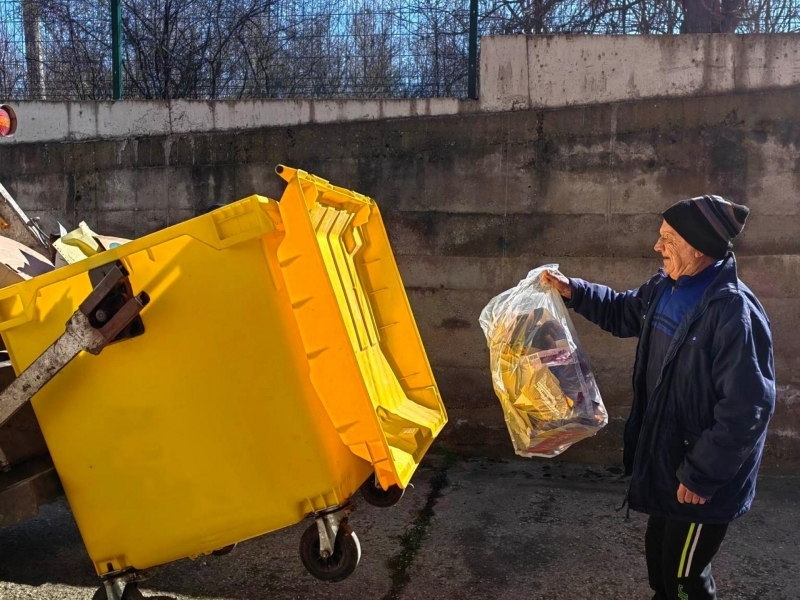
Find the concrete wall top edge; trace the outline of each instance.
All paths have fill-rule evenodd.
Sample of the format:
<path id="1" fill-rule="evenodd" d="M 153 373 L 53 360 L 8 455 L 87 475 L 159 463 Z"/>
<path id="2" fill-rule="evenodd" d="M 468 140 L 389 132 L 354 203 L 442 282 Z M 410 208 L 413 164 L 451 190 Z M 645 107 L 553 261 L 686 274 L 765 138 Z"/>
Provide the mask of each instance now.
<path id="1" fill-rule="evenodd" d="M 69 101 L 61 102 L 35 101 L 12 102 L 18 117 L 19 125 L 15 136 L 0 139 L 0 145 L 13 144 L 100 139 L 117 139 L 158 135 L 238 131 L 266 127 L 282 127 L 295 125 L 444 116 L 473 113 L 479 109 L 477 101 L 448 98 L 422 98 L 418 99 L 303 99 L 219 100 L 172 100 Z"/>
<path id="2" fill-rule="evenodd" d="M 800 34 L 693 34 L 629 36 L 549 35 L 494 36 L 481 39 L 481 110 L 524 110 L 664 97 L 686 97 L 787 87 L 800 84 Z"/>
<path id="3" fill-rule="evenodd" d="M 690 35 L 604 36 L 572 35 L 525 35 L 484 37 L 481 42 L 480 93 L 479 101 L 448 98 L 396 99 L 324 99 L 204 100 L 89 102 L 16 102 L 19 125 L 16 136 L 0 139 L 0 144 L 49 142 L 243 130 L 266 127 L 457 115 L 479 112 L 504 112 L 518 110 L 536 110 L 648 100 L 697 97 L 795 87 L 800 85 L 800 34 L 694 34 Z"/>

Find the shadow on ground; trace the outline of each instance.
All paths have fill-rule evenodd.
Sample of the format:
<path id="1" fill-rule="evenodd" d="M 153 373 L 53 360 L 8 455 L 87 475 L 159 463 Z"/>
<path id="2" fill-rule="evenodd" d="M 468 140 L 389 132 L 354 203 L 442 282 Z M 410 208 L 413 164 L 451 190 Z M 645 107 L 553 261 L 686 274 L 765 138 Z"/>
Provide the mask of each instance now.
<path id="1" fill-rule="evenodd" d="M 363 546 L 362 564 L 351 578 L 340 584 L 321 584 L 304 572 L 296 551 L 305 523 L 244 543 L 228 556 L 179 561 L 156 569 L 155 576 L 141 587 L 150 598 L 184 600 L 349 599 L 402 600 L 481 598 L 503 600 L 535 599 L 560 600 L 649 598 L 643 555 L 644 516 L 633 514 L 629 520 L 616 510 L 626 490 L 618 470 L 530 460 L 453 460 L 431 455 L 415 477 L 415 485 L 397 507 L 381 510 L 359 503 L 351 520 Z M 721 598 L 728 600 L 788 600 L 796 598 L 800 583 L 800 544 L 795 531 L 800 518 L 800 478 L 764 477 L 753 512 L 733 525 L 715 567 Z M 0 597 L 6 600 L 89 600 L 98 582 L 65 501 L 44 508 L 40 517 L 0 532 Z"/>

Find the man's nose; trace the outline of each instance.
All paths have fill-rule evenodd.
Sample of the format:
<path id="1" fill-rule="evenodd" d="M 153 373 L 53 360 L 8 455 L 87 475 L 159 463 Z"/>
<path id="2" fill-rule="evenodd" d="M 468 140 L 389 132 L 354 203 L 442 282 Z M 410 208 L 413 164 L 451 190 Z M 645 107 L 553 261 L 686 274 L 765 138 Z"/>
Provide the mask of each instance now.
<path id="1" fill-rule="evenodd" d="M 661 240 L 658 240 L 655 245 L 654 248 L 655 251 L 660 253 L 663 251 L 664 247 L 663 242 L 662 244 Z"/>

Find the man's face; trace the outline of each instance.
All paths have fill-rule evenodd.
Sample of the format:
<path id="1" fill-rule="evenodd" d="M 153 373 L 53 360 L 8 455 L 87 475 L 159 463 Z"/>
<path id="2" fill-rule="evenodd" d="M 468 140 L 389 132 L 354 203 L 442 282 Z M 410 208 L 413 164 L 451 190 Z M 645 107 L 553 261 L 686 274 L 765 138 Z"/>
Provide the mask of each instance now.
<path id="1" fill-rule="evenodd" d="M 702 255 L 698 252 L 687 242 L 665 221 L 661 225 L 660 232 L 660 236 L 654 248 L 656 252 L 661 253 L 663 260 L 664 268 L 667 274 L 674 280 L 692 270 L 695 264 Z"/>

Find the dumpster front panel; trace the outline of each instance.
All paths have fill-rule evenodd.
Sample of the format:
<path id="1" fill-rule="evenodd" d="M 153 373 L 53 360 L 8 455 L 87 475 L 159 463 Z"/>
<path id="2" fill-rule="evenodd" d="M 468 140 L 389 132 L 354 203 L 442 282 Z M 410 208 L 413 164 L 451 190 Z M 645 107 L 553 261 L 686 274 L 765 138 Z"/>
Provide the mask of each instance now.
<path id="1" fill-rule="evenodd" d="M 98 357 L 82 353 L 34 397 L 33 406 L 90 556 L 100 574 L 130 567 L 142 569 L 188 556 L 195 556 L 296 523 L 310 513 L 344 503 L 372 472 L 372 465 L 354 455 L 340 439 L 309 378 L 309 366 L 275 254 L 283 232 L 260 219 L 278 208 L 262 200 L 238 203 L 104 253 L 105 261 L 123 260 L 135 292 L 146 290 L 152 299 L 142 312 L 145 335 L 109 346 Z M 36 289 L 1 290 L 21 304 L 6 322 L 31 314 L 31 320 L 7 328 L 2 333 L 20 371 L 63 331 L 65 322 L 92 289 L 88 271 L 98 262 L 84 261 L 54 272 L 64 275 L 33 283 Z"/>
<path id="2" fill-rule="evenodd" d="M 382 486 L 406 486 L 427 449 L 446 423 L 446 415 L 424 351 L 377 207 L 371 199 L 332 185 L 312 175 L 288 169 L 281 173 L 289 183 L 279 206 L 286 235 L 281 247 L 282 265 L 312 369 L 312 380 L 346 444 L 358 455 L 372 462 Z M 324 288 L 313 283 L 324 279 L 330 283 Z M 320 321 L 327 325 L 322 332 Z"/>

